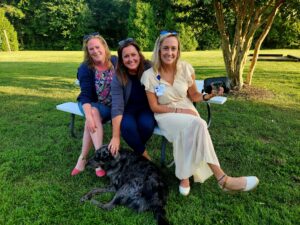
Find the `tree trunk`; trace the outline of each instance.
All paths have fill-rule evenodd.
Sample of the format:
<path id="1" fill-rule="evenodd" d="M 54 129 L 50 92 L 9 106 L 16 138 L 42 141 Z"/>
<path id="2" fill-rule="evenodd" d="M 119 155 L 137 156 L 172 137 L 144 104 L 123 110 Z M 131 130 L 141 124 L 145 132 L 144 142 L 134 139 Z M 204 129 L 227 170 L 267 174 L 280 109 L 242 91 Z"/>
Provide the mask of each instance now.
<path id="1" fill-rule="evenodd" d="M 250 26 L 251 19 L 253 19 L 253 14 L 255 13 L 253 9 L 254 1 L 238 1 L 234 4 L 233 9 L 236 16 L 235 34 L 232 40 L 232 45 L 230 42 L 229 33 L 227 30 L 224 19 L 223 8 L 222 2 L 219 0 L 215 0 L 214 3 L 218 28 L 221 35 L 222 46 L 223 56 L 228 77 L 230 78 L 232 87 L 238 90 L 242 88 L 243 84 L 243 72 L 246 61 L 246 53 L 248 52 L 251 45 L 251 41 L 254 34 L 255 29 L 253 29 L 253 25 Z M 258 15 L 256 15 L 257 21 L 259 21 Z M 257 26 L 257 24 L 254 25 Z"/>
<path id="2" fill-rule="evenodd" d="M 268 0 L 265 5 L 255 7 L 255 0 L 232 1 L 230 5 L 232 11 L 235 16 L 235 31 L 231 44 L 228 28 L 229 26 L 225 24 L 225 18 L 222 0 L 214 0 L 214 7 L 216 15 L 216 19 L 218 28 L 221 38 L 223 56 L 226 69 L 227 75 L 231 80 L 231 87 L 240 90 L 243 85 L 243 73 L 247 58 L 253 39 L 255 33 L 262 23 L 267 21 L 268 27 L 267 31 L 262 34 L 256 45 L 257 49 L 259 49 L 269 30 L 272 24 L 279 7 L 283 4 L 284 0 Z M 269 13 L 272 8 L 272 13 L 268 15 Z M 253 68 L 254 71 L 255 62 Z"/>
<path id="3" fill-rule="evenodd" d="M 233 72 L 232 64 L 230 55 L 231 55 L 230 45 L 229 36 L 225 28 L 225 24 L 223 11 L 223 7 L 221 3 L 222 2 L 216 1 L 214 2 L 214 6 L 216 14 L 216 18 L 218 27 L 221 37 L 221 41 L 223 57 L 225 64 L 227 74 L 230 78 L 230 76 Z"/>
<path id="4" fill-rule="evenodd" d="M 267 22 L 263 31 L 256 43 L 255 46 L 254 52 L 249 70 L 248 75 L 247 73 L 246 83 L 249 85 L 253 84 L 252 83 L 252 79 L 255 68 L 257 61 L 260 49 L 263 42 L 265 38 L 269 32 L 272 24 L 276 15 L 277 14 L 280 7 L 283 4 L 284 0 L 281 0 L 277 2 L 272 12 L 269 16 Z"/>

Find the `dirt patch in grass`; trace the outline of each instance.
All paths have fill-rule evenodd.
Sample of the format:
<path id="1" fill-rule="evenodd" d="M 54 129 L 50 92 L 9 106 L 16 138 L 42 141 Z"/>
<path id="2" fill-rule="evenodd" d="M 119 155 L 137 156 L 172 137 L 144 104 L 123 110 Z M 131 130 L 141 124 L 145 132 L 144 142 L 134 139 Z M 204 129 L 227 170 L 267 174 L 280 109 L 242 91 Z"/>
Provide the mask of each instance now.
<path id="1" fill-rule="evenodd" d="M 275 97 L 275 95 L 272 91 L 257 87 L 246 85 L 244 85 L 242 89 L 238 91 L 236 90 L 231 90 L 229 94 L 231 96 L 238 98 L 243 98 L 248 100 L 255 99 L 267 99 Z"/>

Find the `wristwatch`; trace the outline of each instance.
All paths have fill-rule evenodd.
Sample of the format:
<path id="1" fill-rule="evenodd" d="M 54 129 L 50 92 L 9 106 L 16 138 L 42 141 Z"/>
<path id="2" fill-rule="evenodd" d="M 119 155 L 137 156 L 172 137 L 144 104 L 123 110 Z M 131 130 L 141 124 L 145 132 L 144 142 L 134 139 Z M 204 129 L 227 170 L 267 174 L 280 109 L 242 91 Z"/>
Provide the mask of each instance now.
<path id="1" fill-rule="evenodd" d="M 202 95 L 202 97 L 204 101 L 208 101 L 210 99 L 205 99 L 205 96 L 209 94 L 206 93 Z"/>

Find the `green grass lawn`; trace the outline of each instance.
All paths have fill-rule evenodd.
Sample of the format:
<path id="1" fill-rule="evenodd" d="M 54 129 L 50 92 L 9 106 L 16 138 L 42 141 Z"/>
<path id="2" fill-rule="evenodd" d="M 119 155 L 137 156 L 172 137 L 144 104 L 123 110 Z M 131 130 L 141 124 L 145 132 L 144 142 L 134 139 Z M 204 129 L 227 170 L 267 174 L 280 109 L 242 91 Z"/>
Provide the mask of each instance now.
<path id="1" fill-rule="evenodd" d="M 81 149 L 81 140 L 71 138 L 68 132 L 69 114 L 56 110 L 55 106 L 63 102 L 76 100 L 79 90 L 74 84 L 77 68 L 82 58 L 82 52 L 27 51 L 10 53 L 0 52 L 0 210 L 0 224 L 77 224 L 124 224 L 129 225 L 156 224 L 150 212 L 136 213 L 127 208 L 120 206 L 108 212 L 102 210 L 89 203 L 81 204 L 79 200 L 81 196 L 94 187 L 102 187 L 108 184 L 107 178 L 96 178 L 94 171 L 88 169 L 83 173 L 73 178 L 69 175 L 75 165 Z M 245 175 L 257 175 L 261 182 L 256 190 L 248 193 L 228 194 L 221 191 L 212 177 L 203 184 L 194 183 L 189 197 L 180 196 L 178 190 L 179 183 L 174 174 L 174 168 L 162 169 L 169 187 L 169 195 L 166 209 L 168 218 L 172 224 L 184 225 L 199 224 L 299 224 L 300 218 L 300 95 L 300 62 L 265 62 L 259 61 L 253 78 L 253 86 L 272 94 L 258 98 L 229 95 L 226 104 L 212 106 L 213 119 L 210 131 L 221 165 L 227 173 L 234 176 Z M 199 51 L 182 54 L 182 58 L 190 62 L 195 67 L 197 79 L 224 75 L 225 71 L 221 51 Z M 159 164 L 160 137 L 154 135 L 149 142 L 148 149 L 155 163 Z M 260 53 L 280 53 L 300 56 L 300 50 L 265 50 Z M 76 124 L 77 131 L 82 131 L 83 119 L 77 117 Z M 206 110 L 203 104 L 197 104 L 201 115 L 206 119 Z M 111 128 L 107 125 L 104 143 L 110 140 Z M 112 195 L 105 195 L 99 198 L 106 202 Z M 171 159 L 171 145 L 168 145 L 169 159 Z M 144 53 L 148 58 L 152 54 Z"/>

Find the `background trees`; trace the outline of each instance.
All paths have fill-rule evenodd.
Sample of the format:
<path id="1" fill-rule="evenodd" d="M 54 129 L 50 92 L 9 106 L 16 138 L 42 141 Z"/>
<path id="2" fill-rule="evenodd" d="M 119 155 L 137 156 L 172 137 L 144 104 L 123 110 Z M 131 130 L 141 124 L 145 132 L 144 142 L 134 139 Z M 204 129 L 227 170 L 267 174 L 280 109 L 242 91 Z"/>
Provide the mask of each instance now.
<path id="1" fill-rule="evenodd" d="M 43 49 L 66 50 L 79 49 L 81 46 L 81 39 L 88 29 L 87 25 L 90 20 L 91 14 L 86 2 L 83 0 L 50 0 L 46 1 L 27 0 L 23 1 L 19 1 L 17 5 L 26 16 L 15 25 L 20 34 L 20 40 L 24 48 L 29 49 Z"/>
<path id="2" fill-rule="evenodd" d="M 88 7 L 90 11 L 91 17 L 89 21 L 84 24 L 88 28 L 86 33 L 95 32 L 99 32 L 105 39 L 108 43 L 110 47 L 115 48 L 117 47 L 117 43 L 122 39 L 127 38 L 128 30 L 127 28 L 128 24 L 128 20 L 130 4 L 132 4 L 132 0 L 86 0 Z"/>
<path id="3" fill-rule="evenodd" d="M 17 37 L 17 33 L 14 28 L 14 27 L 9 20 L 6 15 L 14 16 L 20 18 L 24 16 L 21 12 L 21 11 L 16 8 L 15 7 L 4 4 L 0 4 L 0 51 L 16 51 L 19 49 L 19 45 Z"/>
<path id="4" fill-rule="evenodd" d="M 143 2 L 139 0 L 133 0 L 130 7 L 128 23 L 128 36 L 131 37 L 135 38 L 135 39 L 140 46 L 142 50 L 148 50 L 153 49 L 154 43 L 158 32 L 155 21 L 156 21 L 156 16 L 155 16 L 153 8 L 150 3 L 146 2 Z"/>
<path id="5" fill-rule="evenodd" d="M 251 85 L 252 78 L 260 48 L 300 48 L 300 31 L 299 0 L 202 0 L 97 0 L 2 0 L 0 14 L 1 18 L 0 33 L 1 50 L 7 50 L 7 45 L 4 41 L 4 30 L 7 30 L 12 50 L 17 50 L 19 45 L 24 49 L 81 50 L 82 38 L 87 33 L 98 31 L 105 38 L 112 49 L 116 48 L 119 41 L 127 37 L 134 37 L 144 51 L 151 51 L 160 30 L 176 30 L 180 35 L 183 51 L 189 51 L 199 49 L 222 49 L 226 71 L 232 82 L 232 86 L 239 89 L 244 85 L 243 73 L 249 50 L 254 47 L 254 54 L 245 83 Z"/>
<path id="6" fill-rule="evenodd" d="M 5 17 L 13 26 L 16 32 L 21 49 L 36 49 L 79 50 L 81 46 L 82 36 L 88 33 L 98 31 L 104 36 L 111 48 L 116 48 L 118 41 L 129 36 L 136 38 L 144 50 L 152 50 L 153 43 L 160 30 L 174 30 L 179 31 L 183 46 L 183 50 L 208 49 L 216 49 L 221 47 L 221 40 L 219 36 L 213 2 L 219 1 L 207 0 L 203 1 L 197 0 L 103 0 L 2 0 L 2 6 Z M 269 35 L 262 44 L 261 48 L 300 48 L 299 0 L 285 1 L 275 20 Z M 238 3 L 251 2 L 260 5 L 268 4 L 269 0 L 231 1 L 224 0 L 224 15 L 227 22 L 229 35 L 233 35 L 235 28 L 233 5 Z M 255 34 L 254 39 L 258 38 L 263 29 L 259 28 Z M 3 8 L 3 3 L 7 6 L 14 6 Z"/>
<path id="7" fill-rule="evenodd" d="M 196 50 L 198 44 L 196 38 L 196 30 L 188 23 L 184 19 L 189 15 L 189 11 L 181 11 L 177 10 L 179 5 L 187 6 L 191 4 L 191 2 L 186 0 L 179 0 L 175 1 L 167 0 L 163 1 L 157 0 L 150 0 L 146 1 L 140 0 L 131 1 L 129 18 L 128 21 L 128 32 L 129 36 L 134 37 L 141 46 L 143 50 L 148 50 L 148 51 L 153 49 L 154 43 L 159 34 L 159 31 L 164 30 L 168 30 L 177 31 L 180 35 L 183 51 L 189 51 Z"/>

